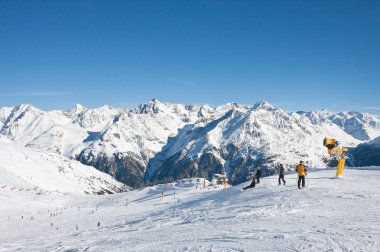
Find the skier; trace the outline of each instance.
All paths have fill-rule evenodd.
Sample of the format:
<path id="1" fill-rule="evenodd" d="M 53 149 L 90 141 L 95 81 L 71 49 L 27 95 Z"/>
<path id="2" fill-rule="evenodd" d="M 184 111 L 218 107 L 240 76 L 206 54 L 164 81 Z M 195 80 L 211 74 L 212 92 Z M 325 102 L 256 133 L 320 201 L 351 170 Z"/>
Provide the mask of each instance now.
<path id="1" fill-rule="evenodd" d="M 261 183 L 260 182 L 261 171 L 259 167 L 256 172 L 257 183 Z"/>
<path id="2" fill-rule="evenodd" d="M 278 184 L 281 185 L 281 180 L 282 180 L 284 185 L 286 185 L 286 181 L 284 180 L 285 170 L 285 169 L 282 164 L 279 164 L 279 168 L 277 169 L 279 169 L 279 173 Z"/>
<path id="3" fill-rule="evenodd" d="M 241 189 L 242 191 L 250 188 L 254 188 L 256 184 L 256 180 L 254 175 L 252 182 L 251 183 L 251 184 Z"/>
<path id="4" fill-rule="evenodd" d="M 299 161 L 301 162 L 297 165 L 296 170 L 297 174 L 298 172 L 298 188 L 301 189 L 301 180 L 302 182 L 302 188 L 306 187 L 305 186 L 305 177 L 307 174 L 307 170 L 304 164 L 303 165 L 303 161 Z"/>

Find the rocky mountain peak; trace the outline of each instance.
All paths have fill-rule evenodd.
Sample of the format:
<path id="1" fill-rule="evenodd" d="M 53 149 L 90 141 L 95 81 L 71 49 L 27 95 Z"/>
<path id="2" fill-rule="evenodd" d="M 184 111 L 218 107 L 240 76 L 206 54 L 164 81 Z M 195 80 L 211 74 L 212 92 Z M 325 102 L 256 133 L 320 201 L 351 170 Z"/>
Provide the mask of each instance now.
<path id="1" fill-rule="evenodd" d="M 70 111 L 74 114 L 78 114 L 83 112 L 83 111 L 87 110 L 85 107 L 80 104 L 76 104 Z"/>
<path id="2" fill-rule="evenodd" d="M 259 101 L 261 102 L 256 102 L 258 103 L 254 104 L 253 109 L 257 110 L 261 109 L 271 111 L 269 110 L 273 110 L 276 108 L 269 103 L 265 101 Z"/>
<path id="3" fill-rule="evenodd" d="M 146 114 L 151 113 L 156 114 L 160 112 L 162 112 L 166 110 L 166 108 L 165 104 L 161 103 L 158 99 L 154 98 L 146 104 L 140 104 L 137 112 L 141 114 Z M 132 110 L 135 111 L 136 113 L 136 110 Z"/>

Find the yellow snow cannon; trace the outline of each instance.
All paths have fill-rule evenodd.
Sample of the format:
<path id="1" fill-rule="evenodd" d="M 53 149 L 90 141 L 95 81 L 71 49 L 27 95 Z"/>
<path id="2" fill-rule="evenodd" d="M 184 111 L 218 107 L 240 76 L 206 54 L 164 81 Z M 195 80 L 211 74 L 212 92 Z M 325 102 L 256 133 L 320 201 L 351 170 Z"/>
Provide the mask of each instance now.
<path id="1" fill-rule="evenodd" d="M 323 142 L 323 145 L 328 148 L 328 153 L 331 155 L 337 147 L 338 146 L 338 142 L 335 139 L 331 138 L 325 138 Z"/>
<path id="2" fill-rule="evenodd" d="M 343 172 L 345 164 L 345 160 L 347 159 L 347 155 L 348 149 L 344 147 L 342 148 L 339 147 L 339 142 L 332 138 L 325 138 L 323 141 L 323 145 L 328 148 L 328 153 L 330 156 L 338 158 L 338 163 L 336 175 L 338 177 L 343 175 Z"/>

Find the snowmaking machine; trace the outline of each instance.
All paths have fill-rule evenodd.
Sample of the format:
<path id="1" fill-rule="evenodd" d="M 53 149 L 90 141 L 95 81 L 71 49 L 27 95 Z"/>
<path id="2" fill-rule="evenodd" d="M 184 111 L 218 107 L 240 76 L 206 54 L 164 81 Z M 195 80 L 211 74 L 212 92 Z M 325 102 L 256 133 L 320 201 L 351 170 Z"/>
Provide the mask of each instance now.
<path id="1" fill-rule="evenodd" d="M 347 156 L 348 149 L 345 147 L 339 147 L 339 142 L 336 140 L 332 138 L 324 138 L 323 143 L 324 146 L 327 147 L 328 151 L 328 154 L 332 157 L 337 159 L 338 161 L 338 163 L 336 175 L 338 177 L 343 175 L 344 165 L 345 167 L 345 162 L 348 157 Z"/>

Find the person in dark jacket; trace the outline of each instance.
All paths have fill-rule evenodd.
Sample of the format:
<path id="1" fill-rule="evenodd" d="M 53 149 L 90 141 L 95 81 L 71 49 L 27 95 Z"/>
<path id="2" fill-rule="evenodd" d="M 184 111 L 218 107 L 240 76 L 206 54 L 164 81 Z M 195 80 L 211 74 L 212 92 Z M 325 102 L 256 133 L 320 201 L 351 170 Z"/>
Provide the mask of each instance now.
<path id="1" fill-rule="evenodd" d="M 261 183 L 260 182 L 261 171 L 259 167 L 256 172 L 257 183 Z"/>
<path id="2" fill-rule="evenodd" d="M 250 185 L 247 186 L 241 189 L 241 190 L 245 190 L 250 188 L 254 188 L 256 184 L 256 181 L 254 176 L 253 179 Z"/>
<path id="3" fill-rule="evenodd" d="M 285 185 L 286 185 L 286 181 L 284 180 L 285 170 L 285 169 L 282 164 L 279 164 L 279 168 L 277 169 L 279 169 L 279 173 L 278 184 L 281 185 L 281 179 L 283 183 Z"/>

